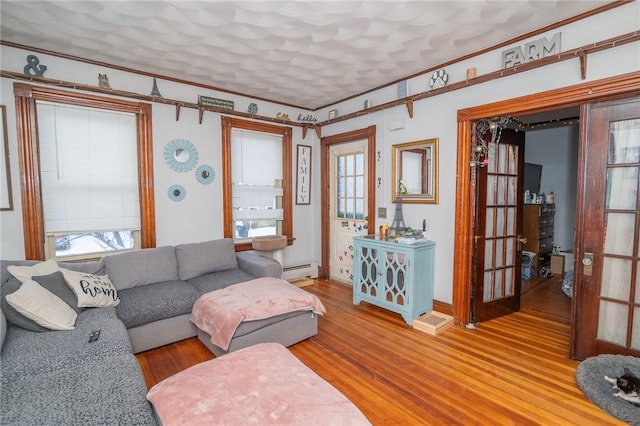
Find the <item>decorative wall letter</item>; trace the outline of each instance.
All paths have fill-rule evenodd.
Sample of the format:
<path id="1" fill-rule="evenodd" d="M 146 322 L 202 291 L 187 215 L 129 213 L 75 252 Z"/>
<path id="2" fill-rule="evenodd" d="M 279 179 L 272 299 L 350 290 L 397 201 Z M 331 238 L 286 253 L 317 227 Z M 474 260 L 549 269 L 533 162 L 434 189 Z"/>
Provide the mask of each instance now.
<path id="1" fill-rule="evenodd" d="M 297 165 L 296 174 L 297 178 L 296 183 L 296 204 L 310 204 L 310 187 L 311 165 L 311 146 L 303 145 L 297 145 Z"/>

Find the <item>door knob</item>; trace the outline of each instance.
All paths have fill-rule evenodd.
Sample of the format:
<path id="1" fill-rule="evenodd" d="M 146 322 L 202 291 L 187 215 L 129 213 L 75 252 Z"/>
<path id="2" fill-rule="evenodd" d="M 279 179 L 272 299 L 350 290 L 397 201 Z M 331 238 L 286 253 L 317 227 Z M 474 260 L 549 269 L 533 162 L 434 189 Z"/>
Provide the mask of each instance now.
<path id="1" fill-rule="evenodd" d="M 583 265 L 583 275 L 586 276 L 591 276 L 593 272 L 593 264 L 594 254 L 591 252 L 585 252 L 583 258 L 581 262 Z"/>
<path id="2" fill-rule="evenodd" d="M 518 245 L 518 249 L 519 251 L 522 250 L 522 245 L 527 243 L 527 238 L 520 235 L 519 234 L 517 240 Z"/>

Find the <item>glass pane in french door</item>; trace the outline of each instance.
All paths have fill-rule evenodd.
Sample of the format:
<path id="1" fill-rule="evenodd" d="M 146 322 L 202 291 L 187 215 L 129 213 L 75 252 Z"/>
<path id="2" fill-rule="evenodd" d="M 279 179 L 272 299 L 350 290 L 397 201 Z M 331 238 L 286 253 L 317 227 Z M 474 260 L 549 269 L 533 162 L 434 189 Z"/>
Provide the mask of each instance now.
<path id="1" fill-rule="evenodd" d="M 514 280 L 520 278 L 515 269 L 517 246 L 516 226 L 518 163 L 518 145 L 498 145 L 494 157 L 490 157 L 487 167 L 487 180 L 485 230 L 485 249 L 483 302 L 487 302 L 513 296 L 515 292 Z"/>
<path id="2" fill-rule="evenodd" d="M 609 131 L 609 146 L 606 177 L 603 254 L 597 338 L 624 347 L 640 350 L 640 310 L 637 305 L 640 300 L 640 248 L 636 249 L 640 244 L 640 206 L 638 200 L 640 196 L 640 119 L 611 121 Z"/>

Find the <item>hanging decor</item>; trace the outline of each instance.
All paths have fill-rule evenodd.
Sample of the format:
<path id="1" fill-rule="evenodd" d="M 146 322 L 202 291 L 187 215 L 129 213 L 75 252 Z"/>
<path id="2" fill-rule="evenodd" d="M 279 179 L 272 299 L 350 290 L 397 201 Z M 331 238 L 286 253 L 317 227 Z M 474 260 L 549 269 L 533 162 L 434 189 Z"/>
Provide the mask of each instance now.
<path id="1" fill-rule="evenodd" d="M 306 205 L 310 204 L 310 196 L 311 150 L 312 146 L 302 145 L 297 145 L 297 162 L 296 201 L 296 205 Z"/>
<path id="2" fill-rule="evenodd" d="M 198 162 L 199 156 L 195 146 L 187 140 L 177 138 L 179 139 L 173 139 L 167 143 L 164 149 L 164 157 L 165 161 L 170 168 L 178 172 L 186 172 L 194 168 Z"/>
<path id="3" fill-rule="evenodd" d="M 196 170 L 195 175 L 196 173 L 196 178 L 198 182 L 204 185 L 208 185 L 212 183 L 215 178 L 215 172 L 211 166 L 207 165 L 200 165 Z"/>
<path id="4" fill-rule="evenodd" d="M 176 184 L 169 187 L 168 191 L 168 195 L 169 199 L 175 202 L 179 202 L 183 200 L 184 199 L 186 195 L 186 191 L 184 187 Z"/>
<path id="5" fill-rule="evenodd" d="M 487 165 L 490 158 L 494 157 L 496 148 L 500 140 L 502 131 L 508 124 L 512 120 L 510 115 L 495 117 L 491 119 L 481 119 L 476 123 L 475 140 L 475 146 L 473 154 L 474 157 L 471 162 L 471 167 L 483 167 Z M 484 139 L 488 134 L 489 140 Z"/>

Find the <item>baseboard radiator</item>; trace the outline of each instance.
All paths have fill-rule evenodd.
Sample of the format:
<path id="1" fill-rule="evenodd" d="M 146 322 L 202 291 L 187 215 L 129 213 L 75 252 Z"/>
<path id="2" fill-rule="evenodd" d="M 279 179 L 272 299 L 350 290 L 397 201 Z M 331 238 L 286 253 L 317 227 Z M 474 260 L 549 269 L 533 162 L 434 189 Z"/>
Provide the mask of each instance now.
<path id="1" fill-rule="evenodd" d="M 283 268 L 283 279 L 288 280 L 303 278 L 308 277 L 314 279 L 318 277 L 318 262 L 311 262 L 313 263 L 303 265 L 291 266 Z"/>

